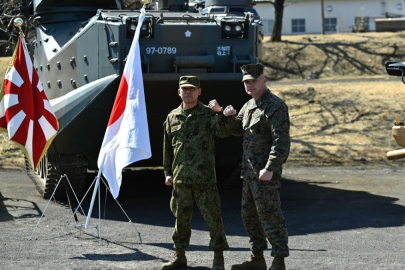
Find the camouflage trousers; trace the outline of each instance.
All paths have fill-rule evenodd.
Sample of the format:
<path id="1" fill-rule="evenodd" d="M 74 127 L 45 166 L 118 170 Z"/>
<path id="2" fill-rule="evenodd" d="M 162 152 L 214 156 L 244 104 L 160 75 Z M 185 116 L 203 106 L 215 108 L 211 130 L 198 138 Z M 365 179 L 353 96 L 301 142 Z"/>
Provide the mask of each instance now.
<path id="1" fill-rule="evenodd" d="M 281 176 L 275 175 L 271 181 L 262 181 L 258 179 L 256 175 L 244 175 L 243 183 L 242 204 L 242 217 L 246 231 L 250 239 L 251 249 L 253 252 L 263 250 L 267 248 L 266 236 L 272 247 L 271 256 L 276 257 L 285 257 L 289 256 L 288 239 L 288 234 L 285 220 L 282 214 L 280 198 L 280 182 Z"/>
<path id="2" fill-rule="evenodd" d="M 213 251 L 226 250 L 229 248 L 226 237 L 222 220 L 221 204 L 216 184 L 174 184 L 170 206 L 173 213 L 176 218 L 176 223 L 172 238 L 173 238 L 175 248 L 188 248 L 191 235 L 191 221 L 193 214 L 193 202 L 194 200 L 208 227 L 211 239 L 209 245 L 209 250 Z"/>

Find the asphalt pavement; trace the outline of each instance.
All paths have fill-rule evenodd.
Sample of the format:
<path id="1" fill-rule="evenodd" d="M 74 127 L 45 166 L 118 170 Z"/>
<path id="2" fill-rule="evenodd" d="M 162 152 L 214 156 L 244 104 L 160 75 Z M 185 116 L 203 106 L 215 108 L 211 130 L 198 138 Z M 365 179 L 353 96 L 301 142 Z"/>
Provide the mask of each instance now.
<path id="1" fill-rule="evenodd" d="M 105 197 L 105 187 L 101 185 L 101 229 L 102 241 L 100 245 L 96 229 L 80 227 L 86 221 L 82 213 L 78 214 L 79 221 L 76 227 L 65 225 L 68 220 L 70 225 L 75 225 L 74 218 L 66 202 L 50 202 L 48 207 L 31 240 L 29 239 L 48 202 L 40 197 L 34 185 L 24 172 L 14 171 L 0 171 L 0 269 L 159 269 L 161 264 L 169 260 L 174 253 L 171 237 L 175 220 L 169 208 L 171 188 L 164 186 L 163 174 L 160 170 L 139 172 L 125 172 L 118 203 L 109 196 Z M 405 240 L 404 227 L 405 205 L 405 168 L 397 166 L 385 166 L 369 164 L 359 167 L 303 167 L 286 163 L 282 185 L 282 207 L 289 231 L 290 256 L 286 260 L 287 269 L 405 269 Z M 219 184 L 225 228 L 230 248 L 225 254 L 226 269 L 230 269 L 232 264 L 240 263 L 249 257 L 249 244 L 244 230 L 240 212 L 241 180 L 235 179 L 232 183 Z M 193 216 L 191 243 L 186 252 L 190 269 L 211 269 L 213 254 L 208 250 L 209 236 L 205 223 L 196 208 Z M 89 226 L 99 225 L 97 199 Z M 87 214 L 91 195 L 88 195 L 82 205 L 85 214 Z M 267 263 L 271 264 L 270 250 L 265 252 Z M 95 175 L 89 175 L 90 183 Z"/>

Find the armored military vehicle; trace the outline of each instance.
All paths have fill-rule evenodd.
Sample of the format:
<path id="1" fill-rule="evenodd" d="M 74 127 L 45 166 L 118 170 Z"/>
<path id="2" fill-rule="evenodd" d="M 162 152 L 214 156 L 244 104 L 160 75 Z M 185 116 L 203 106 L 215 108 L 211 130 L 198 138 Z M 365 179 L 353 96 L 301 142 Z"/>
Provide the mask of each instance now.
<path id="1" fill-rule="evenodd" d="M 398 159 L 405 158 L 405 125 L 403 121 L 402 122 L 397 114 L 394 124 L 392 128 L 392 134 L 398 145 L 404 147 L 404 149 L 396 150 L 391 151 L 387 152 L 387 156 L 388 160 L 394 160 Z M 394 76 L 402 76 L 402 82 L 405 84 L 404 74 L 405 70 L 405 62 L 391 62 L 386 63 L 385 67 L 388 74 Z"/>
<path id="2" fill-rule="evenodd" d="M 59 121 L 60 129 L 51 146 L 35 172 L 29 172 L 44 197 L 49 197 L 53 191 L 61 173 L 67 174 L 77 194 L 82 192 L 88 170 L 97 170 L 97 159 L 126 60 L 141 11 L 123 9 L 125 3 L 119 0 L 34 0 L 32 10 L 36 27 L 36 39 L 31 43 L 34 57 L 33 62 L 57 117 Z M 141 60 L 150 137 L 152 150 L 152 158 L 132 164 L 138 167 L 149 167 L 162 166 L 163 136 L 163 122 L 167 114 L 182 102 L 177 94 L 178 80 L 181 75 L 197 75 L 201 78 L 202 92 L 201 100 L 205 103 L 214 98 L 221 104 L 226 105 L 232 104 L 239 109 L 249 97 L 245 93 L 241 80 L 240 65 L 260 62 L 262 51 L 262 24 L 253 13 L 206 15 L 195 13 L 189 7 L 188 0 L 159 0 L 152 9 L 147 9 L 140 36 Z M 217 142 L 217 166 L 233 166 L 238 163 L 241 153 L 241 138 L 231 137 Z M 206 5 L 234 6 L 252 8 L 253 3 L 249 0 L 215 1 L 206 1 Z M 60 167 L 57 157 L 60 156 Z"/>

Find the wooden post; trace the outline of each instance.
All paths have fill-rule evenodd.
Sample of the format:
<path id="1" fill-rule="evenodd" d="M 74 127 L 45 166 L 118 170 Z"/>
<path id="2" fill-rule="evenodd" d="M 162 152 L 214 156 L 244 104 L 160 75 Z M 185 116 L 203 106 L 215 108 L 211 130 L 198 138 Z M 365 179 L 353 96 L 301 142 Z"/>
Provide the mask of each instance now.
<path id="1" fill-rule="evenodd" d="M 321 11 L 322 21 L 321 19 L 322 23 L 322 33 L 324 36 L 325 32 L 325 23 L 324 8 L 324 0 L 321 0 Z"/>

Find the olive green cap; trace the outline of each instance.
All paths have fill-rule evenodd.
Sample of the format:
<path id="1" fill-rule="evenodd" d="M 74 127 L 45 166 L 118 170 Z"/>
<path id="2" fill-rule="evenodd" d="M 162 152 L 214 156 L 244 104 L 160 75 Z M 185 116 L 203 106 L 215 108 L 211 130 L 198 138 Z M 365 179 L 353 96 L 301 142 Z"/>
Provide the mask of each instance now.
<path id="1" fill-rule="evenodd" d="M 249 64 L 241 67 L 242 73 L 243 73 L 243 77 L 242 81 L 243 81 L 251 79 L 256 79 L 262 75 L 263 73 L 264 66 L 261 64 Z"/>
<path id="2" fill-rule="evenodd" d="M 179 80 L 179 86 L 182 87 L 195 87 L 199 88 L 200 86 L 200 81 L 198 77 L 196 76 L 181 76 Z"/>

